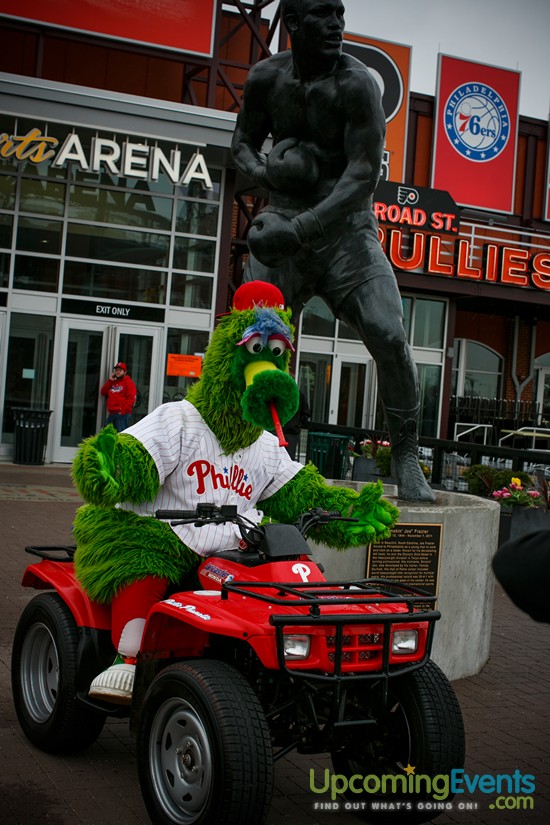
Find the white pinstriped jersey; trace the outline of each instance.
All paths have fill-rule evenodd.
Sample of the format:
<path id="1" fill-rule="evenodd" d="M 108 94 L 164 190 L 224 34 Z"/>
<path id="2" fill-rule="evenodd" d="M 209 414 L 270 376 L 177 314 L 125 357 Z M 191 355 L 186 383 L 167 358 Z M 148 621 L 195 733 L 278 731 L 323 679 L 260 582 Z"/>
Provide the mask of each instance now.
<path id="1" fill-rule="evenodd" d="M 198 503 L 235 504 L 239 513 L 258 524 L 263 514 L 254 507 L 257 503 L 278 491 L 303 468 L 301 464 L 292 460 L 274 435 L 264 431 L 252 445 L 230 455 L 224 455 L 220 443 L 193 405 L 185 401 L 162 404 L 146 417 L 124 431 L 139 440 L 151 455 L 156 465 L 162 486 L 154 502 L 137 504 L 125 503 L 119 506 L 142 515 L 152 516 L 157 509 L 195 509 Z M 198 528 L 193 525 L 182 525 L 172 528 L 183 542 L 199 555 L 207 556 L 218 550 L 233 549 L 238 546 L 240 535 L 235 524 L 209 525 Z"/>

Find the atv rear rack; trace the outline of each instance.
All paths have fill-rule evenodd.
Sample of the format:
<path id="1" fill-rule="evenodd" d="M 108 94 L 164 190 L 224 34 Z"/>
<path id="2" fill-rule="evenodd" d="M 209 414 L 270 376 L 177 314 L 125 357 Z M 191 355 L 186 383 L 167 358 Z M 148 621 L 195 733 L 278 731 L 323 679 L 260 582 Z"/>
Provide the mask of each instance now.
<path id="1" fill-rule="evenodd" d="M 39 557 L 43 559 L 59 562 L 73 562 L 76 546 L 57 546 L 53 545 L 51 546 L 25 546 L 25 552 Z M 62 556 L 59 554 L 65 554 Z"/>

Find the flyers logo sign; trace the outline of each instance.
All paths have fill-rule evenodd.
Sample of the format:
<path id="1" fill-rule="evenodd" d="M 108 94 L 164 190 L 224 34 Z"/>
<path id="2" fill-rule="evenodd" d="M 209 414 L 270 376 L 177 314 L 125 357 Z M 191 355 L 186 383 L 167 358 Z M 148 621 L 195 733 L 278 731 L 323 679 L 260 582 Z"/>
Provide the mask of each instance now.
<path id="1" fill-rule="evenodd" d="M 505 148 L 510 135 L 510 117 L 505 103 L 495 90 L 488 85 L 472 83 L 465 83 L 455 88 L 449 96 L 445 105 L 445 127 L 447 136 L 453 148 L 466 159 L 477 162 L 487 162 L 497 157 Z"/>

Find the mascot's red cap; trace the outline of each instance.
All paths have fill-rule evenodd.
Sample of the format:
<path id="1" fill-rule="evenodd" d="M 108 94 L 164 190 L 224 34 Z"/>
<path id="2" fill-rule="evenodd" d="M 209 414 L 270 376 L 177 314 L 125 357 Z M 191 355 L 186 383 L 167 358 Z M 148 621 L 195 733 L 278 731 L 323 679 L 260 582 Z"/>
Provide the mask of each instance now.
<path id="1" fill-rule="evenodd" d="M 234 295 L 232 305 L 233 309 L 240 310 L 252 309 L 257 306 L 260 307 L 274 307 L 280 309 L 285 309 L 285 304 L 284 297 L 279 288 L 270 283 L 258 280 L 245 283 L 238 287 Z"/>

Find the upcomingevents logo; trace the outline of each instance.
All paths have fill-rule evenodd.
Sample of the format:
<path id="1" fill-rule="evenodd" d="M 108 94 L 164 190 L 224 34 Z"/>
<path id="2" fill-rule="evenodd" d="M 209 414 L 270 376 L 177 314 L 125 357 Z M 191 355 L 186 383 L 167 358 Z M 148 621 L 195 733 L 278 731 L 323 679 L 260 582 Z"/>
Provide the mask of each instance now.
<path id="1" fill-rule="evenodd" d="M 428 775 L 417 773 L 415 766 L 407 765 L 402 774 L 354 774 L 350 776 L 333 773 L 327 768 L 318 777 L 312 767 L 309 776 L 311 793 L 328 796 L 329 801 L 314 802 L 315 810 L 398 810 L 421 810 L 439 812 L 447 810 L 472 810 L 478 808 L 478 802 L 465 799 L 466 795 L 482 794 L 489 801 L 488 809 L 503 810 L 532 810 L 534 806 L 533 794 L 536 789 L 535 777 L 531 774 L 522 774 L 518 768 L 512 773 L 484 774 L 469 774 L 463 769 L 453 769 L 447 774 Z"/>

